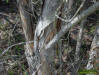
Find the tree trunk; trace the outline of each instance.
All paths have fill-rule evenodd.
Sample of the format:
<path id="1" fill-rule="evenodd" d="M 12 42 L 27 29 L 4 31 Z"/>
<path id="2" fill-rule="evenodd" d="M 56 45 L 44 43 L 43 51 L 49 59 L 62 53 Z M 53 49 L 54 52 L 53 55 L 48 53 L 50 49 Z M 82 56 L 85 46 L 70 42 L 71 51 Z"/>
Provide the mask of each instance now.
<path id="1" fill-rule="evenodd" d="M 95 35 L 93 39 L 92 46 L 91 44 L 91 49 L 89 53 L 89 60 L 86 68 L 89 70 L 94 69 L 98 71 L 97 75 L 98 75 L 99 75 L 99 20 L 97 23 L 98 26 L 97 26 Z M 95 75 L 97 74 L 86 74 L 89 75 Z"/>
<path id="2" fill-rule="evenodd" d="M 39 50 L 37 51 L 41 54 L 39 54 L 41 61 L 41 68 L 38 70 L 43 73 L 39 74 L 42 75 L 53 75 L 53 71 L 51 66 L 50 66 L 53 61 L 54 55 L 55 47 L 53 47 L 49 49 L 46 51 L 45 50 L 44 46 L 51 40 L 56 33 L 55 28 L 54 21 L 55 23 L 55 13 L 58 8 L 59 7 L 61 3 L 60 0 L 45 0 L 43 10 L 39 21 L 38 22 L 35 32 L 34 45 L 34 49 L 35 51 Z M 36 55 L 38 55 L 37 53 Z"/>
<path id="3" fill-rule="evenodd" d="M 53 71 L 51 67 L 51 65 L 50 63 L 54 62 L 53 61 L 54 53 L 55 49 L 55 45 L 58 40 L 73 26 L 80 22 L 82 19 L 86 17 L 92 13 L 98 8 L 99 8 L 99 2 L 89 8 L 80 15 L 79 15 L 73 19 L 70 23 L 65 23 L 68 25 L 65 25 L 62 29 L 61 26 L 60 27 L 62 21 L 60 19 L 56 19 L 55 17 L 56 11 L 62 9 L 58 7 L 60 7 L 63 6 L 59 4 L 61 4 L 61 0 L 44 0 L 44 1 L 43 5 L 44 4 L 42 9 L 43 9 L 41 13 L 41 15 L 38 22 L 37 23 L 36 29 L 34 24 L 33 26 L 33 20 L 29 14 L 28 12 L 29 8 L 28 7 L 30 6 L 29 3 L 31 0 L 17 0 L 19 5 L 19 9 L 21 17 L 23 30 L 25 35 L 26 41 L 30 41 L 34 40 L 34 43 L 27 43 L 25 47 L 25 52 L 26 56 L 30 71 L 30 75 L 54 75 Z M 70 12 L 67 18 L 68 20 L 68 17 L 71 18 L 71 16 Z M 74 3 L 69 3 L 72 4 L 69 7 L 70 9 L 73 4 Z M 30 10 L 31 12 L 31 9 Z M 33 13 L 33 10 L 32 11 Z M 60 15 L 59 16 L 60 18 Z"/>
<path id="4" fill-rule="evenodd" d="M 50 55 L 52 52 L 52 56 L 53 54 L 54 48 L 52 48 L 47 51 L 51 52 L 48 54 L 49 53 L 45 51 L 45 53 L 43 47 L 43 46 L 46 41 L 50 41 L 53 36 L 55 33 L 56 32 L 50 32 L 53 30 L 50 30 L 50 28 L 54 30 L 55 31 L 53 28 L 53 23 L 51 26 L 50 24 L 55 21 L 55 13 L 60 3 L 59 1 L 61 0 L 46 0 L 44 3 L 44 5 L 40 19 L 38 22 L 38 24 L 35 31 L 35 39 L 34 36 L 33 31 L 31 23 L 32 20 L 30 16 L 26 11 L 25 8 L 29 7 L 28 6 L 28 2 L 30 1 L 24 0 L 21 1 L 18 1 L 20 14 L 21 15 L 21 19 L 23 24 L 22 25 L 24 32 L 26 40 L 26 41 L 30 41 L 34 39 L 34 45 L 32 44 L 27 43 L 25 47 L 25 52 L 28 63 L 30 70 L 30 74 L 33 75 L 52 75 L 52 72 L 48 63 L 46 59 L 46 56 L 44 55 L 50 56 Z M 42 35 L 41 37 L 40 35 L 43 29 L 44 33 L 43 37 Z M 46 36 L 49 36 L 52 35 L 52 37 L 49 38 L 51 39 L 47 39 L 47 40 L 45 39 L 49 37 Z M 33 56 L 33 51 L 36 54 L 34 55 Z M 39 54 L 39 50 L 43 50 L 40 52 Z M 35 42 L 36 40 L 36 44 Z M 34 49 L 32 48 L 34 47 Z M 41 62 L 40 60 L 41 58 Z"/>
<path id="5" fill-rule="evenodd" d="M 28 11 L 27 10 L 27 9 L 29 5 L 28 2 L 30 1 L 24 0 L 18 0 L 20 1 L 16 0 L 18 1 L 20 16 L 21 16 L 22 24 L 23 29 L 25 36 L 27 42 L 29 41 L 33 41 L 34 36 L 33 32 L 34 32 L 33 28 L 32 21 L 31 17 Z M 30 71 L 31 74 L 34 70 L 33 62 L 34 64 L 33 57 L 33 43 L 27 43 L 26 42 L 25 51 L 25 52 L 28 63 Z"/>

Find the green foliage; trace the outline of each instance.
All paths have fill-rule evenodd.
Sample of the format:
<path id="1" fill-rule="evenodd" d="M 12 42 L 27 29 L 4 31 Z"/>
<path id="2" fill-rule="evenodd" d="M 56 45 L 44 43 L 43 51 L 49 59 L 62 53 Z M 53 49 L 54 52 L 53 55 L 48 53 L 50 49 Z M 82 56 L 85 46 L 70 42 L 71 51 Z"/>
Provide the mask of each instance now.
<path id="1" fill-rule="evenodd" d="M 22 74 L 24 75 L 28 75 L 28 73 L 26 71 Z"/>
<path id="2" fill-rule="evenodd" d="M 18 46 L 14 47 L 17 48 L 15 49 L 19 51 L 22 50 L 22 48 Z"/>
<path id="3" fill-rule="evenodd" d="M 91 27 L 91 28 L 90 32 L 93 33 L 94 32 L 96 27 L 95 26 Z"/>
<path id="4" fill-rule="evenodd" d="M 28 75 L 28 73 L 25 69 L 25 65 L 23 63 L 22 65 L 23 75 Z"/>
<path id="5" fill-rule="evenodd" d="M 25 67 L 23 63 L 22 68 L 24 71 L 25 69 Z"/>
<path id="6" fill-rule="evenodd" d="M 14 75 L 14 72 L 11 70 L 9 70 L 8 73 L 8 75 Z"/>
<path id="7" fill-rule="evenodd" d="M 0 53 L 1 55 L 2 51 L 0 48 Z"/>
<path id="8" fill-rule="evenodd" d="M 93 34 L 95 31 L 96 26 L 91 26 L 91 27 L 87 29 L 89 30 L 88 34 Z"/>
<path id="9" fill-rule="evenodd" d="M 6 3 L 9 3 L 9 0 L 6 0 Z"/>

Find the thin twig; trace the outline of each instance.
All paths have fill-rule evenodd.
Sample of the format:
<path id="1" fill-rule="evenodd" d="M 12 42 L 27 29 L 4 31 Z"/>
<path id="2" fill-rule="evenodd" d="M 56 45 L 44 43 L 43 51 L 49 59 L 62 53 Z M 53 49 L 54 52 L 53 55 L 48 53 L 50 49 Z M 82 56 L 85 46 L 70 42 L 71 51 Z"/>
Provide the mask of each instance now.
<path id="1" fill-rule="evenodd" d="M 0 55 L 1 58 L 5 53 L 9 51 L 9 49 L 10 49 L 15 46 L 24 44 L 29 43 L 33 43 L 33 41 L 30 41 L 26 42 L 22 42 L 15 44 L 12 45 L 7 48 L 8 49 L 3 50 L 3 51 Z"/>
<path id="2" fill-rule="evenodd" d="M 78 9 L 74 15 L 70 20 L 71 21 L 75 18 L 82 8 L 83 7 L 86 0 L 83 0 L 83 1 Z"/>
<path id="3" fill-rule="evenodd" d="M 69 23 L 62 28 L 54 37 L 48 44 L 44 46 L 46 50 L 52 47 L 52 45 L 53 47 L 55 43 L 68 31 L 72 26 L 76 25 L 82 20 L 94 12 L 99 8 L 99 0 L 98 2 L 94 4 L 84 11 L 82 13 L 76 17 Z"/>
<path id="4" fill-rule="evenodd" d="M 0 12 L 0 15 L 7 16 L 7 17 L 11 17 L 11 16 L 3 12 Z"/>
<path id="5" fill-rule="evenodd" d="M 16 27 L 16 26 L 20 21 L 20 19 L 18 19 L 13 28 L 12 33 L 13 33 Z"/>
<path id="6" fill-rule="evenodd" d="M 71 22 L 77 15 L 82 8 L 86 0 L 84 0 L 81 4 L 78 9 L 74 15 L 70 20 L 66 20 L 60 17 L 56 14 L 55 15 L 56 17 L 65 22 Z"/>

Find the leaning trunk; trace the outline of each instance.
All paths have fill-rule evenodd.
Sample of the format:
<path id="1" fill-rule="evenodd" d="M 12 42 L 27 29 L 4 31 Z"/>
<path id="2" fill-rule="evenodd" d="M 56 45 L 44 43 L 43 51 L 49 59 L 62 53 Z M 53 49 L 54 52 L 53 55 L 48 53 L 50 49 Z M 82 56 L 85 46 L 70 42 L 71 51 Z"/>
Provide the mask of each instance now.
<path id="1" fill-rule="evenodd" d="M 33 41 L 33 36 L 34 38 L 33 31 L 33 27 L 31 17 L 27 10 L 26 9 L 28 6 L 28 4 L 26 0 L 18 0 L 20 1 L 16 0 L 18 1 L 19 10 L 22 22 L 22 25 L 25 36 L 27 42 L 25 47 L 25 52 L 28 63 L 30 71 L 31 74 L 34 70 L 33 62 L 34 64 L 33 59 L 33 55 L 32 57 L 33 53 L 33 43 L 34 42 L 30 43 L 27 41 Z M 28 2 L 29 2 L 29 1 L 28 0 Z"/>

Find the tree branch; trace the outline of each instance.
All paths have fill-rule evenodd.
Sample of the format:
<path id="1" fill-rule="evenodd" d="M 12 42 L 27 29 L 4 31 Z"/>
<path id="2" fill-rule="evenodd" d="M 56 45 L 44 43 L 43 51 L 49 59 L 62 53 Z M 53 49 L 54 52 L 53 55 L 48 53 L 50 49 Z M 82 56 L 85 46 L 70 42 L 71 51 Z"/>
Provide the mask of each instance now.
<path id="1" fill-rule="evenodd" d="M 84 26 L 86 20 L 83 20 L 81 23 L 81 24 L 78 36 L 76 47 L 75 57 L 75 61 L 78 61 L 80 59 L 79 56 L 80 50 L 82 39 Z"/>
<path id="2" fill-rule="evenodd" d="M 59 32 L 60 33 L 57 33 L 51 41 L 46 45 L 45 44 L 45 48 L 46 50 L 52 47 L 53 45 L 54 47 L 54 45 L 66 32 L 73 26 L 77 24 L 86 17 L 93 13 L 94 12 L 99 8 L 99 0 L 98 2 L 91 6 L 86 10 L 81 13 L 81 14 L 76 17 L 69 23 L 62 28 Z"/>
<path id="3" fill-rule="evenodd" d="M 3 51 L 0 55 L 1 58 L 5 53 L 9 51 L 9 49 L 10 49 L 15 46 L 20 45 L 24 45 L 22 44 L 30 43 L 28 44 L 35 42 L 33 41 L 29 41 L 25 42 L 22 42 L 14 44 L 8 47 L 7 49 L 3 50 Z"/>

